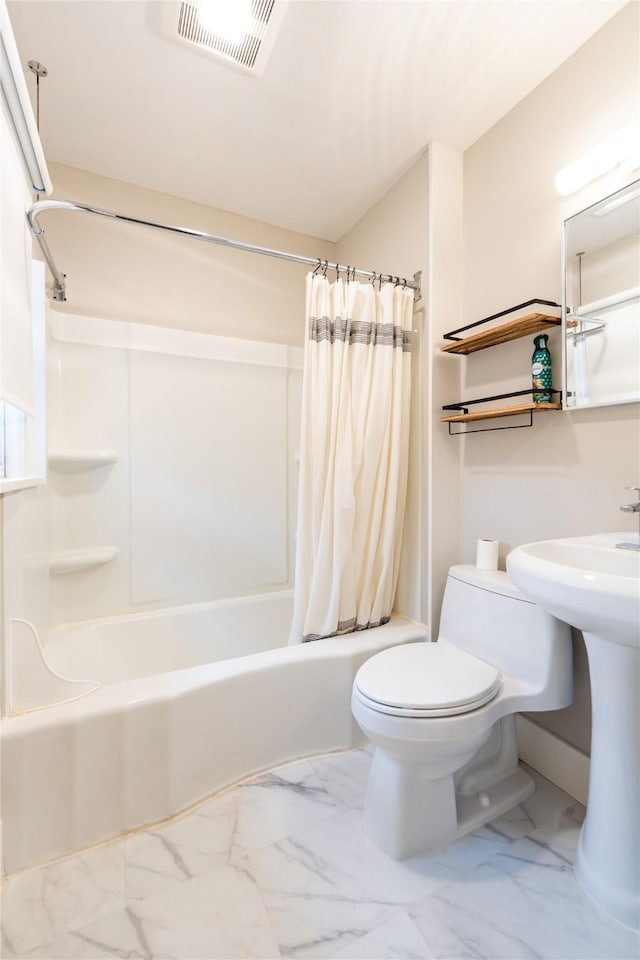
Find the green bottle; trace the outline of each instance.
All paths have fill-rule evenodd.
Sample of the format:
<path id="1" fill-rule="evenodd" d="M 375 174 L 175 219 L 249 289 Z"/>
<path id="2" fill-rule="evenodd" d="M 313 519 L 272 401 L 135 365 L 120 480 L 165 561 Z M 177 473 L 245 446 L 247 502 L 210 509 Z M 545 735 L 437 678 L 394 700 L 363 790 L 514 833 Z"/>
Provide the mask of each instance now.
<path id="1" fill-rule="evenodd" d="M 549 403 L 552 399 L 552 367 L 551 354 L 547 347 L 548 335 L 542 334 L 534 338 L 535 349 L 532 356 L 532 375 L 533 403 Z"/>

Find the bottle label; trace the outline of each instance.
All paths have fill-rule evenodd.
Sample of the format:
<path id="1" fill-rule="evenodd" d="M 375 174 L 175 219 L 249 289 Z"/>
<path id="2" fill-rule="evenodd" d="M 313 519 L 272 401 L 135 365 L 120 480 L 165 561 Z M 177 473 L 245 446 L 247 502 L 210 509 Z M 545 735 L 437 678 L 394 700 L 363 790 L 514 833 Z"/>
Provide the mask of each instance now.
<path id="1" fill-rule="evenodd" d="M 536 349 L 533 355 L 531 370 L 532 376 L 533 398 L 533 403 L 549 403 L 552 399 L 551 389 L 552 383 L 552 377 L 551 358 L 548 350 Z"/>

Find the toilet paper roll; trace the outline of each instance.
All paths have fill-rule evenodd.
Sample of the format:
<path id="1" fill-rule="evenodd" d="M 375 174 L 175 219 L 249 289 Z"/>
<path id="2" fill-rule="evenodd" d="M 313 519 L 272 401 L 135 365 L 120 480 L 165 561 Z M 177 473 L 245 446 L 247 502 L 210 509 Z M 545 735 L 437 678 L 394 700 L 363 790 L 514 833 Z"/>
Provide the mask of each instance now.
<path id="1" fill-rule="evenodd" d="M 498 569 L 498 561 L 499 541 L 488 539 L 479 539 L 477 542 L 476 567 L 481 570 L 494 571 Z"/>

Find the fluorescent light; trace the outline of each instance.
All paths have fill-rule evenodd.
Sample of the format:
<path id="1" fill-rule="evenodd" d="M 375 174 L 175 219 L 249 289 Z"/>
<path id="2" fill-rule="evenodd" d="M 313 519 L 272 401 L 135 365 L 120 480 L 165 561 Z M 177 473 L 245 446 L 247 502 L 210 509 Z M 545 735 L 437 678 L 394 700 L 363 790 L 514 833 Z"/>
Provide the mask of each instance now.
<path id="1" fill-rule="evenodd" d="M 251 13 L 251 0 L 199 0 L 198 7 L 198 19 L 203 29 L 215 34 L 233 44 L 240 44 L 248 31 L 252 22 Z"/>
<path id="2" fill-rule="evenodd" d="M 570 164 L 555 176 L 555 186 L 558 193 L 565 196 L 579 190 L 593 180 L 609 172 L 623 163 L 631 169 L 640 163 L 640 124 L 636 122 L 629 124 L 588 152 L 578 160 Z"/>

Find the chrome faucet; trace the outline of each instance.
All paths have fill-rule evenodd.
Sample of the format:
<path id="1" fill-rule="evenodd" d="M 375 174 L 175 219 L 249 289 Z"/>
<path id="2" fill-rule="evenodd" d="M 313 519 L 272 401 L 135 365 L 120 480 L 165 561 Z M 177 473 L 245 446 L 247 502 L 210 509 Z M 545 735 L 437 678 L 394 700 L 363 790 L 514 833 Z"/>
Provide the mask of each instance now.
<path id="1" fill-rule="evenodd" d="M 634 513 L 638 514 L 639 525 L 638 542 L 634 543 L 630 542 L 625 542 L 616 544 L 616 548 L 638 551 L 640 551 L 640 497 L 637 502 L 620 506 L 620 510 L 623 512 Z M 627 487 L 624 489 L 640 493 L 640 487 Z"/>

